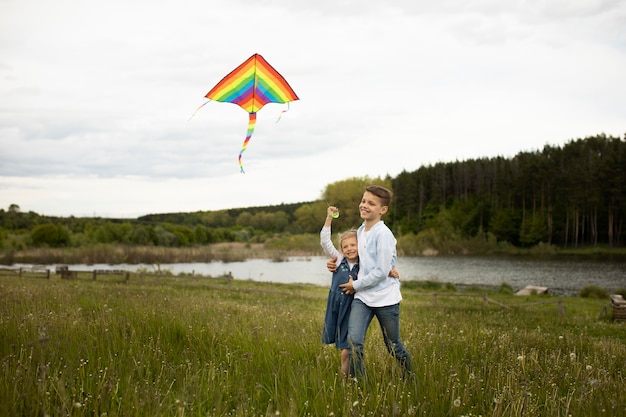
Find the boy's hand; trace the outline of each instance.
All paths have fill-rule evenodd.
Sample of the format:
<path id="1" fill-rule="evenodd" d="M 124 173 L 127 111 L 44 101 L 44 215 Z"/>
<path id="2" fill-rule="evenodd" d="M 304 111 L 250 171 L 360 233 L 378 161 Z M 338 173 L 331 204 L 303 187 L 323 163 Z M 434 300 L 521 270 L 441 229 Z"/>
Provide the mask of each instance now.
<path id="1" fill-rule="evenodd" d="M 330 272 L 335 272 L 337 269 L 337 256 L 336 256 L 332 258 L 327 262 L 327 267 Z"/>
<path id="2" fill-rule="evenodd" d="M 355 292 L 353 285 L 353 280 L 352 276 L 349 276 L 349 280 L 348 283 L 344 284 L 341 284 L 340 287 L 343 291 L 345 294 L 350 295 L 354 294 Z"/>
<path id="3" fill-rule="evenodd" d="M 398 271 L 395 267 L 392 267 L 391 272 L 390 270 L 389 277 L 390 277 L 398 279 L 400 278 L 400 275 Z"/>

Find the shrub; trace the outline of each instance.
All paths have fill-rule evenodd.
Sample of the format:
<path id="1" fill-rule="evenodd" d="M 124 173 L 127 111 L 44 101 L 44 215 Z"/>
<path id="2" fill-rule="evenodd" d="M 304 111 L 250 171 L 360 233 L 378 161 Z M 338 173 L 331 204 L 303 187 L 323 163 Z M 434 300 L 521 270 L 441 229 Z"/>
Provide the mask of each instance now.
<path id="1" fill-rule="evenodd" d="M 579 296 L 585 298 L 591 298 L 604 299 L 608 298 L 608 293 L 606 289 L 593 285 L 589 285 L 582 288 L 579 293 Z"/>
<path id="2" fill-rule="evenodd" d="M 511 295 L 515 292 L 512 286 L 506 283 L 501 283 L 501 284 L 498 290 L 498 293 L 503 294 Z"/>
<path id="3" fill-rule="evenodd" d="M 40 225 L 34 227 L 31 233 L 31 239 L 36 246 L 63 247 L 68 246 L 70 242 L 70 232 L 62 225 L 56 225 L 49 223 Z"/>
<path id="4" fill-rule="evenodd" d="M 416 290 L 435 291 L 439 291 L 456 292 L 456 288 L 453 284 L 448 282 L 444 283 L 438 281 L 432 280 L 419 281 L 413 280 L 408 281 L 402 281 L 402 287 L 407 289 Z"/>

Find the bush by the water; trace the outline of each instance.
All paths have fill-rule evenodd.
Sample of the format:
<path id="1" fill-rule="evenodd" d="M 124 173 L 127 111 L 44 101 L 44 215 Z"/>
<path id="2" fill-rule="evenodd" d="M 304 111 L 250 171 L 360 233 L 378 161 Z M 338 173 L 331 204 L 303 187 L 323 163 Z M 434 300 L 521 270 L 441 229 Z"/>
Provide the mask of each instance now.
<path id="1" fill-rule="evenodd" d="M 606 289 L 598 286 L 593 285 L 589 285 L 582 288 L 579 293 L 579 297 L 590 298 L 603 299 L 607 299 L 609 295 Z"/>

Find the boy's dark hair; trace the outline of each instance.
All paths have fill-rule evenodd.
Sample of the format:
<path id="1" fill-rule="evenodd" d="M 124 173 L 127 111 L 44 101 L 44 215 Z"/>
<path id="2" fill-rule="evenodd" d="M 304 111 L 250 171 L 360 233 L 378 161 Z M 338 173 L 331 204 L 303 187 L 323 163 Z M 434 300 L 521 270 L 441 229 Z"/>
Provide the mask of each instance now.
<path id="1" fill-rule="evenodd" d="M 390 206 L 393 195 L 392 191 L 382 186 L 378 185 L 371 185 L 366 187 L 365 191 L 369 192 L 381 199 L 382 205 L 385 206 Z"/>

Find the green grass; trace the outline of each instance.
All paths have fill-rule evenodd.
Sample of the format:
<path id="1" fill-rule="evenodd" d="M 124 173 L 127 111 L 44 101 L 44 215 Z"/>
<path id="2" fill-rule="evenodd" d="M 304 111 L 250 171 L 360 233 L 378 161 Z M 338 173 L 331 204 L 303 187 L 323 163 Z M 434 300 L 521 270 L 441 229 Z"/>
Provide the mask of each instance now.
<path id="1" fill-rule="evenodd" d="M 626 324 L 610 322 L 610 314 L 598 317 L 607 300 L 574 297 L 561 299 L 565 313 L 560 315 L 556 299 L 544 296 L 517 297 L 499 292 L 488 293 L 489 299 L 512 307 L 507 308 L 479 297 L 464 297 L 458 292 L 433 297 L 429 289 L 405 289 L 401 315 L 402 336 L 413 357 L 417 378 L 403 381 L 398 368 L 386 352 L 376 322 L 371 326 L 366 345 L 367 378 L 351 384 L 340 377 L 338 351 L 320 343 L 327 289 L 308 285 L 282 285 L 244 281 L 223 281 L 183 277 L 141 278 L 133 275 L 127 284 L 114 277 L 95 281 L 85 278 L 70 280 L 0 277 L 0 367 L 0 415 L 7 416 L 481 416 L 611 416 L 625 413 Z"/>

